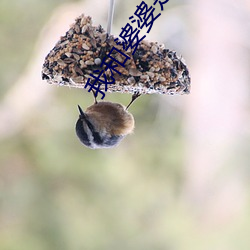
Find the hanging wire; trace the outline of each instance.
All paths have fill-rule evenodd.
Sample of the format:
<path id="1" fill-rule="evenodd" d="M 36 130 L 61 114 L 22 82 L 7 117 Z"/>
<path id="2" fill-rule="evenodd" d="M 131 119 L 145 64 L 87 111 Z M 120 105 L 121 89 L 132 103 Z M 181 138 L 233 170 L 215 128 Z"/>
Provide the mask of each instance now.
<path id="1" fill-rule="evenodd" d="M 110 0 L 109 10 L 108 15 L 107 32 L 109 34 L 111 34 L 113 20 L 114 10 L 115 4 L 115 0 Z"/>

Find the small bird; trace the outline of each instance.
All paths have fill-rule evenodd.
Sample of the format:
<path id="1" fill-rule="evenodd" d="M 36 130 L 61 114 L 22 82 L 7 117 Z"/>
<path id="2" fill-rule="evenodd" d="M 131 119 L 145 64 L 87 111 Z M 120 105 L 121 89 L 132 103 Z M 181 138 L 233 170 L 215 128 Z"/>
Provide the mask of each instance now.
<path id="1" fill-rule="evenodd" d="M 92 149 L 105 148 L 110 148 L 118 145 L 121 140 L 127 135 L 132 133 L 134 128 L 134 119 L 131 113 L 128 112 L 127 109 L 140 94 L 137 93 L 132 96 L 132 99 L 127 108 L 119 103 L 105 102 L 107 101 L 97 102 L 95 98 L 95 103 L 86 109 L 85 113 L 78 104 L 78 107 L 80 114 L 75 127 L 77 136 L 83 144 L 87 147 Z"/>

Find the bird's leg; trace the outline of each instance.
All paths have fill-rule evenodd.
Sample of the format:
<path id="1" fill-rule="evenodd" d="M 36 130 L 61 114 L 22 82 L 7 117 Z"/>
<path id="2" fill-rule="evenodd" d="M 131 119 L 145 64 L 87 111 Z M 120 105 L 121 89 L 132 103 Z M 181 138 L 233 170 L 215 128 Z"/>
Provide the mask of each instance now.
<path id="1" fill-rule="evenodd" d="M 97 99 L 96 93 L 92 88 L 91 92 L 92 91 L 95 103 L 93 104 L 97 104 L 98 103 L 96 97 Z"/>
<path id="2" fill-rule="evenodd" d="M 129 104 L 127 105 L 126 110 L 128 110 L 128 109 L 135 100 L 140 96 L 142 95 L 138 92 L 140 91 L 138 91 L 136 92 L 132 95 L 132 98 Z"/>

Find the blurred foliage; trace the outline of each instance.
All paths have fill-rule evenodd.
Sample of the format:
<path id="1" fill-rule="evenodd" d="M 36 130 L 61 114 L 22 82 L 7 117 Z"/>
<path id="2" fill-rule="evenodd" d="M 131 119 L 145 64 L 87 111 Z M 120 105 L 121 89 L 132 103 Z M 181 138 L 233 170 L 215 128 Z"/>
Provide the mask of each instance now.
<path id="1" fill-rule="evenodd" d="M 23 0 L 15 1 L 1 0 L 0 5 L 0 53 L 1 57 L 0 78 L 1 85 L 0 86 L 0 97 L 2 97 L 7 88 L 15 81 L 25 68 L 31 54 L 34 49 L 35 43 L 43 25 L 51 14 L 55 7 L 65 2 L 71 2 L 68 0 L 45 0 L 41 1 L 37 0 Z"/>

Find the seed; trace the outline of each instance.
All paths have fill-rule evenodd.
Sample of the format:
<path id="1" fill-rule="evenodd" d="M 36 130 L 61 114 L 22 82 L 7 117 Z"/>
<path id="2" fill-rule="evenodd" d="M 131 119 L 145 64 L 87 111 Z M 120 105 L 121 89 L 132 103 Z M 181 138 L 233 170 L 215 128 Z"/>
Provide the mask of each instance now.
<path id="1" fill-rule="evenodd" d="M 72 54 L 70 52 L 66 52 L 65 55 L 70 58 Z"/>
<path id="2" fill-rule="evenodd" d="M 150 42 L 146 40 L 143 40 L 142 43 L 143 44 L 147 46 L 148 47 L 150 47 Z"/>
<path id="3" fill-rule="evenodd" d="M 96 58 L 94 61 L 94 62 L 96 65 L 100 65 L 101 63 L 101 59 L 100 58 Z"/>
<path id="4" fill-rule="evenodd" d="M 86 63 L 84 64 L 89 65 L 94 65 L 94 62 L 90 60 L 88 60 L 84 62 Z"/>
<path id="5" fill-rule="evenodd" d="M 74 53 L 73 55 L 76 60 L 79 61 L 80 60 L 80 56 Z"/>
<path id="6" fill-rule="evenodd" d="M 74 48 L 73 47 L 72 52 L 77 54 L 80 55 L 84 55 L 85 53 L 85 52 L 79 49 Z"/>
<path id="7" fill-rule="evenodd" d="M 84 43 L 83 42 L 82 47 L 83 49 L 88 50 L 91 48 L 86 44 Z"/>
<path id="8" fill-rule="evenodd" d="M 72 80 L 76 83 L 82 83 L 84 78 L 82 76 L 78 76 L 76 77 L 72 77 Z"/>
<path id="9" fill-rule="evenodd" d="M 63 60 L 65 62 L 63 63 L 69 64 L 76 61 L 74 60 L 76 59 L 71 58 L 67 58 Z"/>
<path id="10" fill-rule="evenodd" d="M 142 74 L 143 73 L 138 70 L 134 68 L 130 68 L 129 70 L 129 74 L 133 76 L 141 76 Z"/>
<path id="11" fill-rule="evenodd" d="M 87 25 L 86 25 L 82 27 L 81 33 L 84 34 L 86 31 L 88 27 Z"/>
<path id="12" fill-rule="evenodd" d="M 60 60 L 57 60 L 58 64 L 61 66 L 66 66 L 67 65 L 62 59 L 58 59 Z"/>
<path id="13" fill-rule="evenodd" d="M 80 29 L 79 25 L 75 25 L 75 30 L 78 35 L 80 33 Z"/>
<path id="14" fill-rule="evenodd" d="M 60 42 L 60 47 L 63 47 L 69 43 L 69 41 L 67 40 L 63 42 L 61 44 Z"/>
<path id="15" fill-rule="evenodd" d="M 107 34 L 105 33 L 104 33 L 99 36 L 101 40 L 101 43 L 105 42 L 107 38 Z"/>
<path id="16" fill-rule="evenodd" d="M 149 76 L 147 75 L 143 75 L 139 78 L 143 81 L 149 81 Z"/>
<path id="17" fill-rule="evenodd" d="M 147 74 L 152 80 L 154 77 L 154 73 L 153 72 L 149 72 L 148 70 Z"/>
<path id="18" fill-rule="evenodd" d="M 134 77 L 129 77 L 127 81 L 128 81 L 129 84 L 134 84 L 135 82 L 135 81 Z"/>
<path id="19" fill-rule="evenodd" d="M 156 54 L 158 49 L 157 48 L 154 44 L 151 48 L 151 51 L 155 54 Z"/>
<path id="20" fill-rule="evenodd" d="M 74 68 L 75 72 L 79 74 L 80 75 L 84 75 L 83 71 L 78 67 L 76 65 Z"/>
<path id="21" fill-rule="evenodd" d="M 150 72 L 154 72 L 155 70 L 154 66 L 153 68 L 152 66 L 149 70 Z"/>

